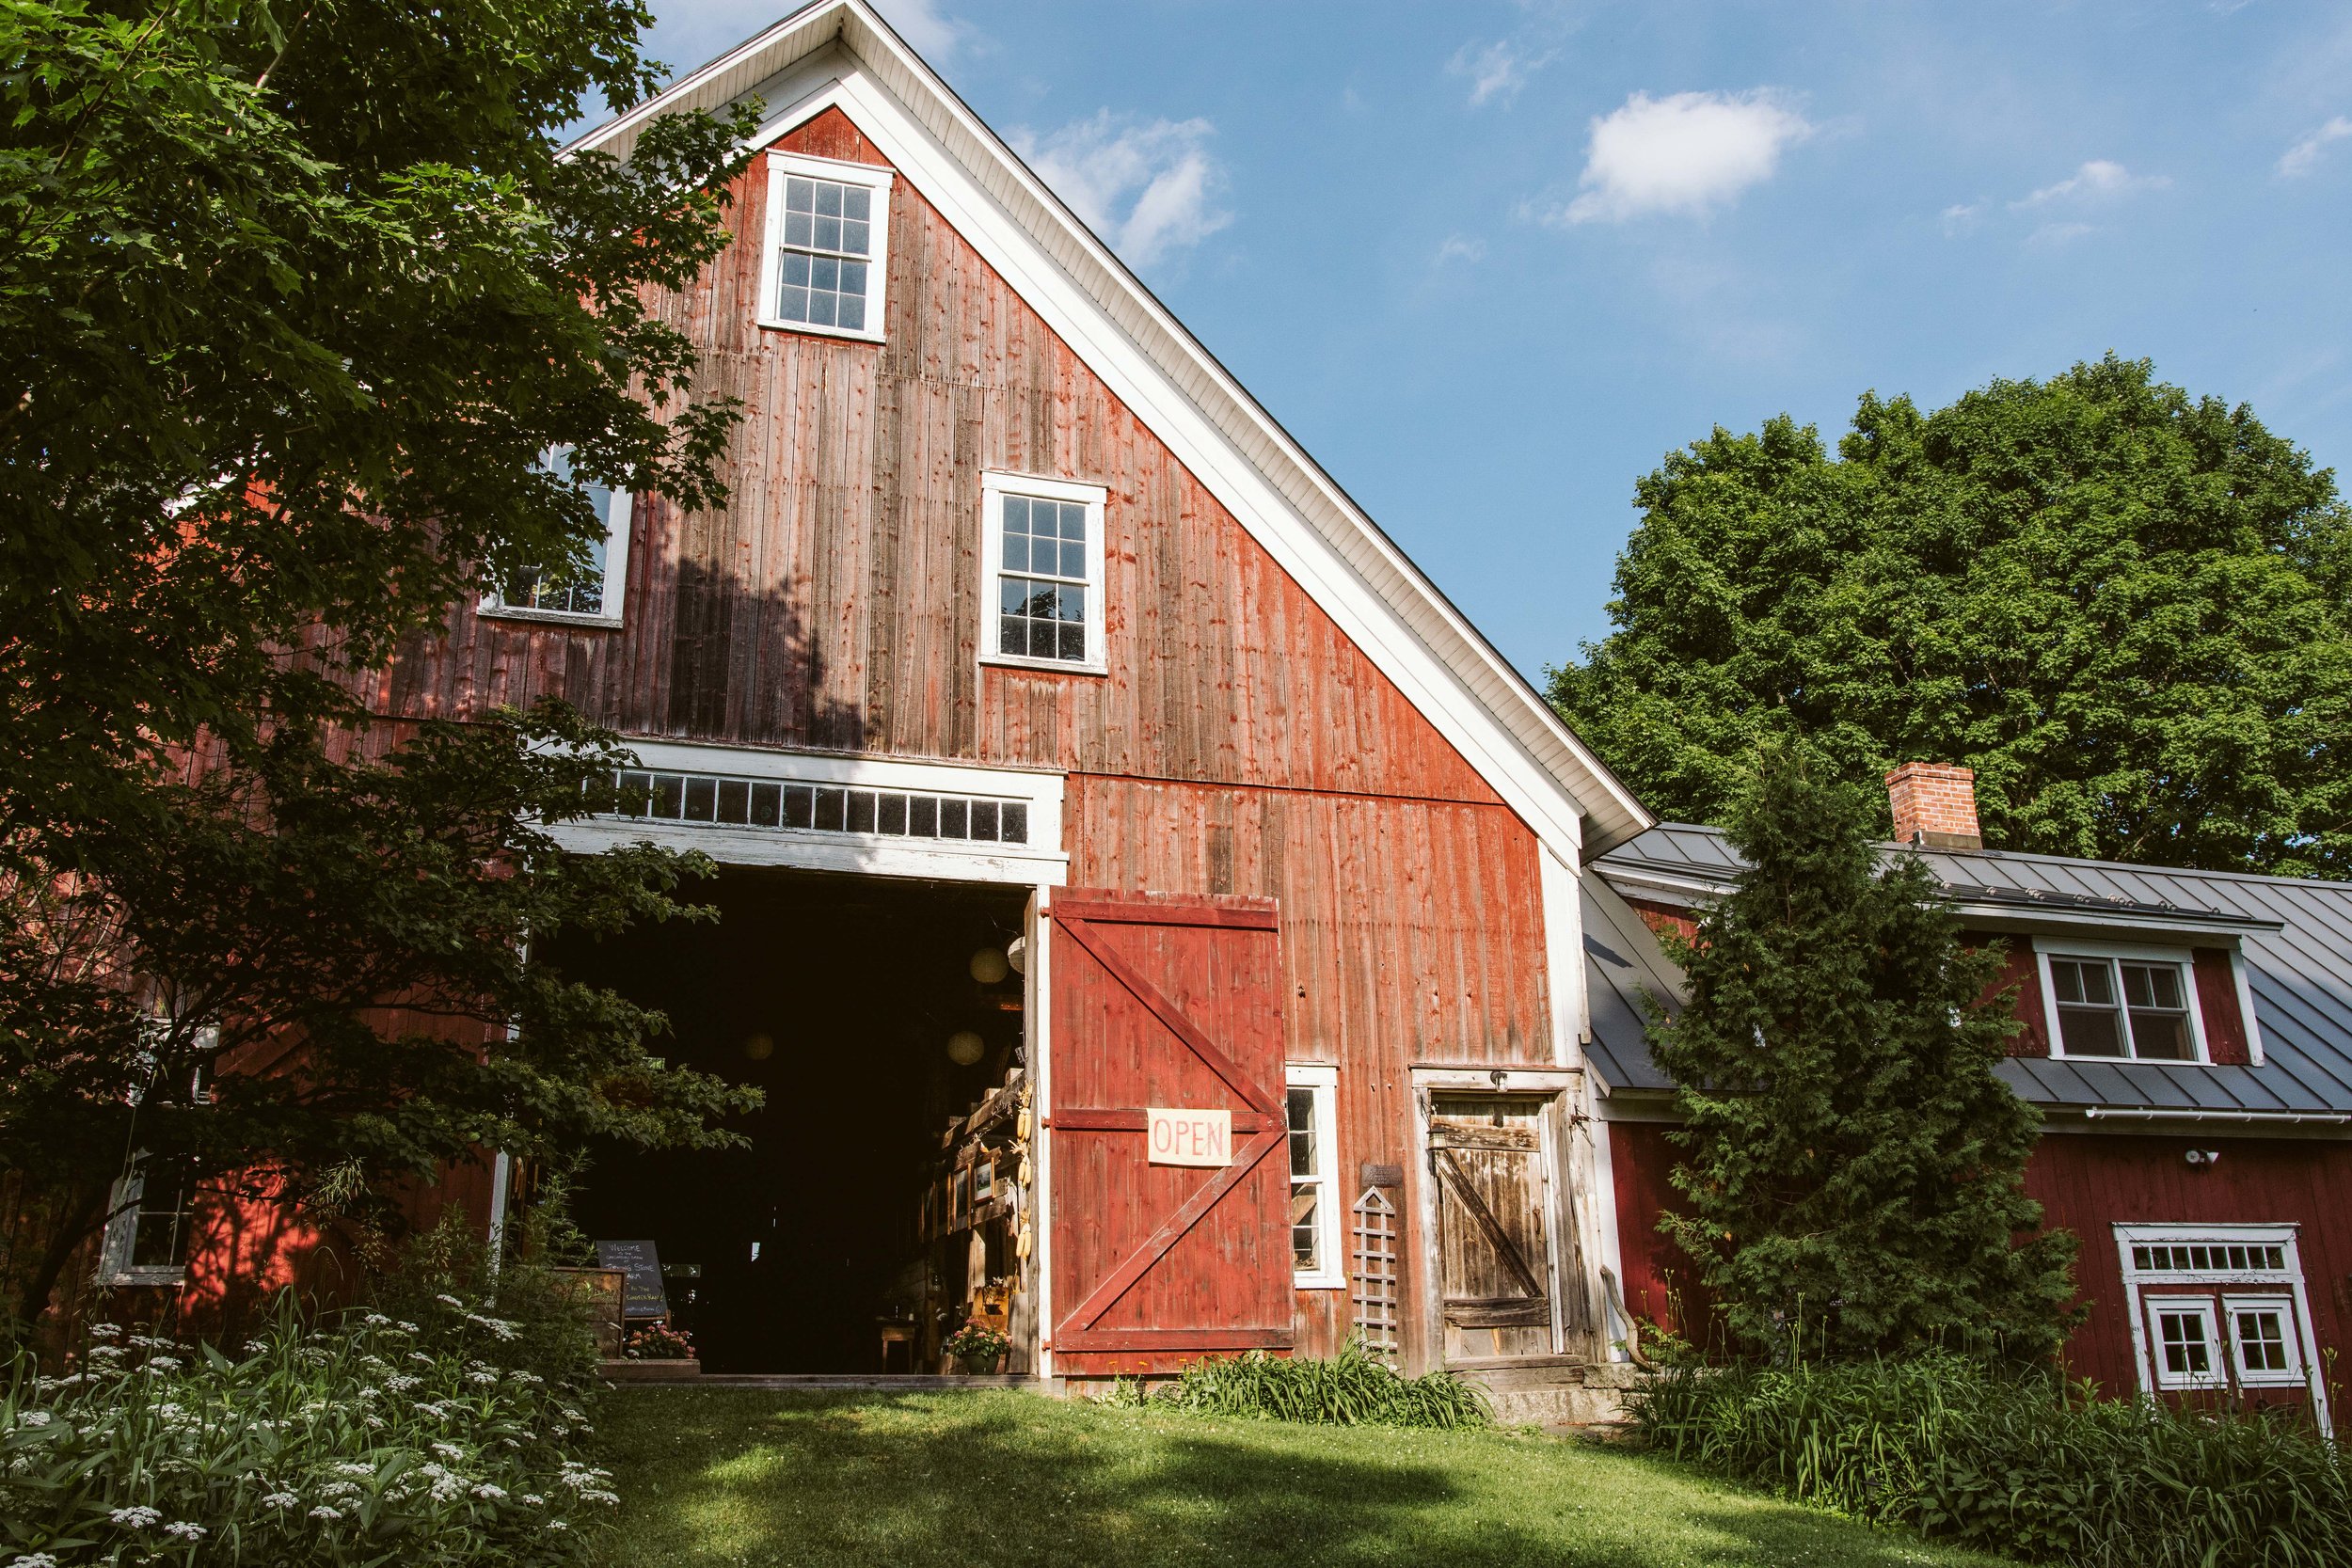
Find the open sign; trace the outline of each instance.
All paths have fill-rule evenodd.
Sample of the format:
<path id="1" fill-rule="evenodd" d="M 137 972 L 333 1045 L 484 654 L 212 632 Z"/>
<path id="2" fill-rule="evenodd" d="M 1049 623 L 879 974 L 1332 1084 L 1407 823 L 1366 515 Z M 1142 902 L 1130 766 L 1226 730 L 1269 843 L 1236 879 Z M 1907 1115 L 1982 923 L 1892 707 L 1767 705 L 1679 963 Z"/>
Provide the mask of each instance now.
<path id="1" fill-rule="evenodd" d="M 1204 1110 L 1152 1107 L 1147 1109 L 1148 1159 L 1150 1164 L 1194 1166 L 1227 1166 L 1232 1163 L 1231 1112 L 1225 1109 Z"/>

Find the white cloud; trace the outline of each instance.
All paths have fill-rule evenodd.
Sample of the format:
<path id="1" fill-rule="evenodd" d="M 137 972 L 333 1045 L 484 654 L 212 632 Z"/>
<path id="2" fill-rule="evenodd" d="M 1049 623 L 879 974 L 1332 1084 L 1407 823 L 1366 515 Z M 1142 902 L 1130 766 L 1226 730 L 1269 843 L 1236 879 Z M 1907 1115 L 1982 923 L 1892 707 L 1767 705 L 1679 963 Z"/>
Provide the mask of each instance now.
<path id="1" fill-rule="evenodd" d="M 939 0 L 875 0 L 877 8 L 894 29 L 925 59 L 935 64 L 954 54 L 974 33 L 969 24 L 946 16 L 940 8 Z"/>
<path id="2" fill-rule="evenodd" d="M 1486 246 L 1484 241 L 1475 237 L 1456 234 L 1449 236 L 1440 245 L 1432 265 L 1442 266 L 1452 261 L 1473 263 L 1483 260 L 1486 253 Z"/>
<path id="3" fill-rule="evenodd" d="M 1941 213 L 1941 221 L 1946 234 L 1954 236 L 1973 230 L 1988 205 L 1984 200 L 1973 203 L 1949 205 Z"/>
<path id="4" fill-rule="evenodd" d="M 1041 138 L 1023 129 L 1012 133 L 1012 145 L 1061 198 L 1131 265 L 1147 266 L 1176 250 L 1190 247 L 1231 223 L 1233 214 L 1216 206 L 1215 198 L 1224 182 L 1222 168 L 1205 149 L 1214 128 L 1206 119 L 1141 121 L 1104 109 Z"/>
<path id="5" fill-rule="evenodd" d="M 1814 128 L 1772 92 L 1761 89 L 1739 94 L 1687 92 L 1658 99 L 1635 91 L 1618 110 L 1594 119 L 1581 194 L 1565 207 L 1536 214 L 1549 223 L 1615 222 L 1652 213 L 1702 214 L 1772 176 L 1785 149 L 1811 135 Z"/>
<path id="6" fill-rule="evenodd" d="M 2073 175 L 2010 203 L 2011 208 L 2022 210 L 2058 202 L 2090 200 L 2120 196 L 2136 190 L 2161 188 L 2170 183 L 2165 176 L 2134 176 L 2122 165 L 2111 160 L 2096 159 L 2084 162 Z"/>
<path id="7" fill-rule="evenodd" d="M 1550 52 L 1531 59 L 1507 41 L 1498 41 L 1479 48 L 1466 43 L 1448 64 L 1448 74 L 1469 77 L 1470 84 L 1469 102 L 1473 108 L 1498 99 L 1508 105 L 1533 73 L 1554 57 Z"/>
<path id="8" fill-rule="evenodd" d="M 2061 248 L 2095 231 L 2097 226 L 2076 221 L 2044 223 L 2026 237 L 2026 243 L 2028 246 L 2049 249 Z"/>
<path id="9" fill-rule="evenodd" d="M 2279 160 L 2276 172 L 2284 177 L 2296 177 L 2308 173 L 2315 165 L 2323 149 L 2330 143 L 2352 136 L 2352 119 L 2338 115 L 2296 142 Z"/>

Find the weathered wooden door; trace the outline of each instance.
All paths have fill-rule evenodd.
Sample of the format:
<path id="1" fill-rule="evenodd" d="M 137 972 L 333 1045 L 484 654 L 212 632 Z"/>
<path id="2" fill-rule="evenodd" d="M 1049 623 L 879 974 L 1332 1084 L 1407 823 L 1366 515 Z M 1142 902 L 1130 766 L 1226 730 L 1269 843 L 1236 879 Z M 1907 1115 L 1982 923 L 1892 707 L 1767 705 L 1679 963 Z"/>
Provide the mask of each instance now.
<path id="1" fill-rule="evenodd" d="M 1429 1156 L 1437 1196 L 1438 1268 L 1445 1332 L 1444 1354 L 1449 1362 L 1493 1357 L 1545 1355 L 1554 1352 L 1549 1174 L 1543 1132 L 1544 1100 L 1528 1096 L 1437 1094 L 1430 1104 Z"/>
<path id="2" fill-rule="evenodd" d="M 1275 907 L 1268 900 L 1162 898 L 1072 891 L 1053 897 L 1048 1135 L 1051 1141 L 1053 1350 L 1056 1369 L 1066 1376 L 1168 1370 L 1204 1354 L 1289 1347 L 1294 1337 L 1286 1165 L 1272 1155 L 1285 1147 L 1281 983 Z M 1223 1164 L 1153 1164 L 1147 1144 L 1147 1111 L 1154 1108 L 1230 1113 L 1232 1140 Z"/>

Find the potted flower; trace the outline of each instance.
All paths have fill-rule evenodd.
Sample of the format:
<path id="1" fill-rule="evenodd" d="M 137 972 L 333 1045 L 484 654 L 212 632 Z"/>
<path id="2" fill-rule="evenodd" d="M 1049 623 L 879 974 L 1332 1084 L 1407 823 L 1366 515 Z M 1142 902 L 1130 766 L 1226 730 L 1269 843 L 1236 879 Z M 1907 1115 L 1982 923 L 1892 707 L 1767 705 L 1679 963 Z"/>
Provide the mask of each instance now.
<path id="1" fill-rule="evenodd" d="M 657 1321 L 628 1334 L 623 1341 L 621 1360 L 605 1362 L 605 1376 L 628 1381 L 660 1381 L 698 1376 L 699 1360 L 690 1335 L 665 1321 Z"/>
<path id="2" fill-rule="evenodd" d="M 947 1356 L 961 1363 L 968 1375 L 984 1375 L 993 1371 L 1010 1345 L 1009 1338 L 976 1317 L 945 1342 L 944 1351 Z"/>

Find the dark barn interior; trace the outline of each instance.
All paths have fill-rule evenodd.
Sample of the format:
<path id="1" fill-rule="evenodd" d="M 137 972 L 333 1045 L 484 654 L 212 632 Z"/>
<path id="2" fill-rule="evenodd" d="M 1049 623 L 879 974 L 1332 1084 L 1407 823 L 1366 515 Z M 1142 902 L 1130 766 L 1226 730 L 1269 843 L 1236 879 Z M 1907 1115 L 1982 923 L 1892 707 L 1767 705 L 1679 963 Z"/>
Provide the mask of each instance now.
<path id="1" fill-rule="evenodd" d="M 613 1143 L 596 1147 L 572 1203 L 577 1223 L 590 1238 L 656 1242 L 675 1322 L 691 1332 L 706 1370 L 714 1372 L 867 1372 L 884 1370 L 879 1320 L 919 1315 L 942 1287 L 958 1290 L 961 1272 L 924 1235 L 923 1200 L 948 1121 L 970 1111 L 1021 1062 L 1023 976 L 984 957 L 1002 954 L 1022 930 L 1025 893 L 998 887 L 733 868 L 681 894 L 721 911 L 717 924 L 673 922 L 604 942 L 555 942 L 548 956 L 563 970 L 664 1011 L 672 1030 L 656 1053 L 765 1092 L 765 1106 L 728 1122 L 746 1148 L 650 1153 Z M 949 1041 L 961 1033 L 962 1053 L 978 1055 L 967 1066 L 950 1059 Z"/>

